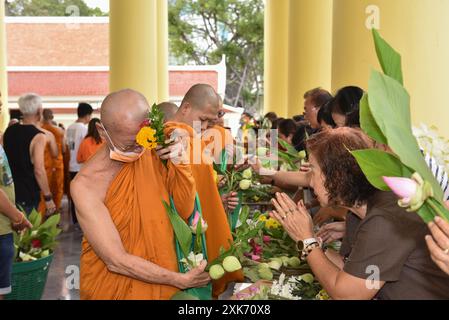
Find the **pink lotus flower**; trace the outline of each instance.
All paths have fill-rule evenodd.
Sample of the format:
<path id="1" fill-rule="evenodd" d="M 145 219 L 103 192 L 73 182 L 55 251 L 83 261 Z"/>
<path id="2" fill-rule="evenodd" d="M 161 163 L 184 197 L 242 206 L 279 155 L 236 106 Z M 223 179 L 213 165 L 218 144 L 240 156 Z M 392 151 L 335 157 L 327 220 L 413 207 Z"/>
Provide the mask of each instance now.
<path id="1" fill-rule="evenodd" d="M 418 184 L 414 180 L 406 178 L 396 177 L 383 177 L 384 181 L 391 190 L 401 199 L 405 202 L 409 202 L 414 197 L 416 193 L 418 188 Z"/>
<path id="2" fill-rule="evenodd" d="M 197 211 L 196 213 L 195 211 L 194 219 L 193 219 L 191 227 L 190 227 L 194 235 L 195 234 L 197 233 L 197 227 L 200 220 L 201 218 L 201 233 L 205 233 L 207 231 L 208 227 L 208 226 L 205 220 L 200 217 L 200 213 Z"/>
<path id="3" fill-rule="evenodd" d="M 257 262 L 261 260 L 261 257 L 258 255 L 254 255 L 254 253 L 251 257 L 251 261 L 252 260 Z"/>

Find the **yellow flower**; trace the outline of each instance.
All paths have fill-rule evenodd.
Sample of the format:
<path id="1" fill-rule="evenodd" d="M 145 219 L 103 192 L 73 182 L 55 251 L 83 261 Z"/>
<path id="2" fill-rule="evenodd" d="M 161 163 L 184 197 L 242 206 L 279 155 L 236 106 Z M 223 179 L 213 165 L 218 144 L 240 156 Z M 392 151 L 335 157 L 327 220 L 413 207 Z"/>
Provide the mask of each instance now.
<path id="1" fill-rule="evenodd" d="M 263 222 L 267 221 L 267 217 L 265 215 L 261 215 L 260 217 L 259 215 L 258 221 L 263 221 Z"/>
<path id="2" fill-rule="evenodd" d="M 277 229 L 281 227 L 281 226 L 275 219 L 271 218 L 267 220 L 266 219 L 265 227 L 269 229 Z"/>
<path id="3" fill-rule="evenodd" d="M 151 150 L 156 148 L 157 146 L 157 141 L 155 136 L 156 132 L 157 131 L 150 127 L 143 127 L 139 132 L 137 135 L 136 140 L 137 143 L 146 149 Z"/>

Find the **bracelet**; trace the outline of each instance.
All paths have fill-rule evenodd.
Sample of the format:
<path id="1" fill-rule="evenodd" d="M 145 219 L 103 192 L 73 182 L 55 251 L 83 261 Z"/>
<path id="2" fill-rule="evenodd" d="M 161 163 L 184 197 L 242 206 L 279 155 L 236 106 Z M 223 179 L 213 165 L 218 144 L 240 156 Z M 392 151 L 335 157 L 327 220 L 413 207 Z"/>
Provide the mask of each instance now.
<path id="1" fill-rule="evenodd" d="M 19 225 L 23 223 L 25 219 L 25 216 L 22 212 L 21 216 L 21 220 L 19 222 L 15 223 L 13 221 L 13 226 Z"/>

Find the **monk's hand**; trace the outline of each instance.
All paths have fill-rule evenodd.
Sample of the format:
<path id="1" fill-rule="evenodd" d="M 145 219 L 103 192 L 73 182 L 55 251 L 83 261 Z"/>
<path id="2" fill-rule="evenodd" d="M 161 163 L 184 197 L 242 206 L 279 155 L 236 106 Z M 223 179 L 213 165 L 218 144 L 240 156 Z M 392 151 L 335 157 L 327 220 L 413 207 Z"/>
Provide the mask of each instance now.
<path id="1" fill-rule="evenodd" d="M 169 160 L 175 164 L 187 163 L 186 158 L 187 160 L 187 144 L 188 142 L 186 138 L 181 136 L 178 136 L 166 141 L 167 145 L 165 148 L 161 147 L 157 148 L 156 151 L 157 155 L 159 156 L 161 160 Z"/>
<path id="2" fill-rule="evenodd" d="M 180 274 L 181 280 L 178 286 L 181 290 L 192 288 L 203 287 L 207 285 L 211 280 L 209 273 L 205 272 L 205 269 L 207 265 L 207 261 L 203 260 L 199 266 L 184 274 Z"/>
<path id="3" fill-rule="evenodd" d="M 222 200 L 225 208 L 232 211 L 233 210 L 238 206 L 239 202 L 238 194 L 235 192 L 230 192 L 230 193 L 222 195 Z"/>

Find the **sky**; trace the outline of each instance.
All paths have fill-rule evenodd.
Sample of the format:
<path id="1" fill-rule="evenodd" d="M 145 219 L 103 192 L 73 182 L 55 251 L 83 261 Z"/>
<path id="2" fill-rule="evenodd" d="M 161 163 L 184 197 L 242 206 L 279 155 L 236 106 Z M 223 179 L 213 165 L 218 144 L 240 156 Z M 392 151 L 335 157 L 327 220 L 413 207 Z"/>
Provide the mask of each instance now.
<path id="1" fill-rule="evenodd" d="M 84 0 L 85 3 L 89 6 L 93 8 L 98 7 L 104 12 L 109 12 L 109 0 Z"/>

